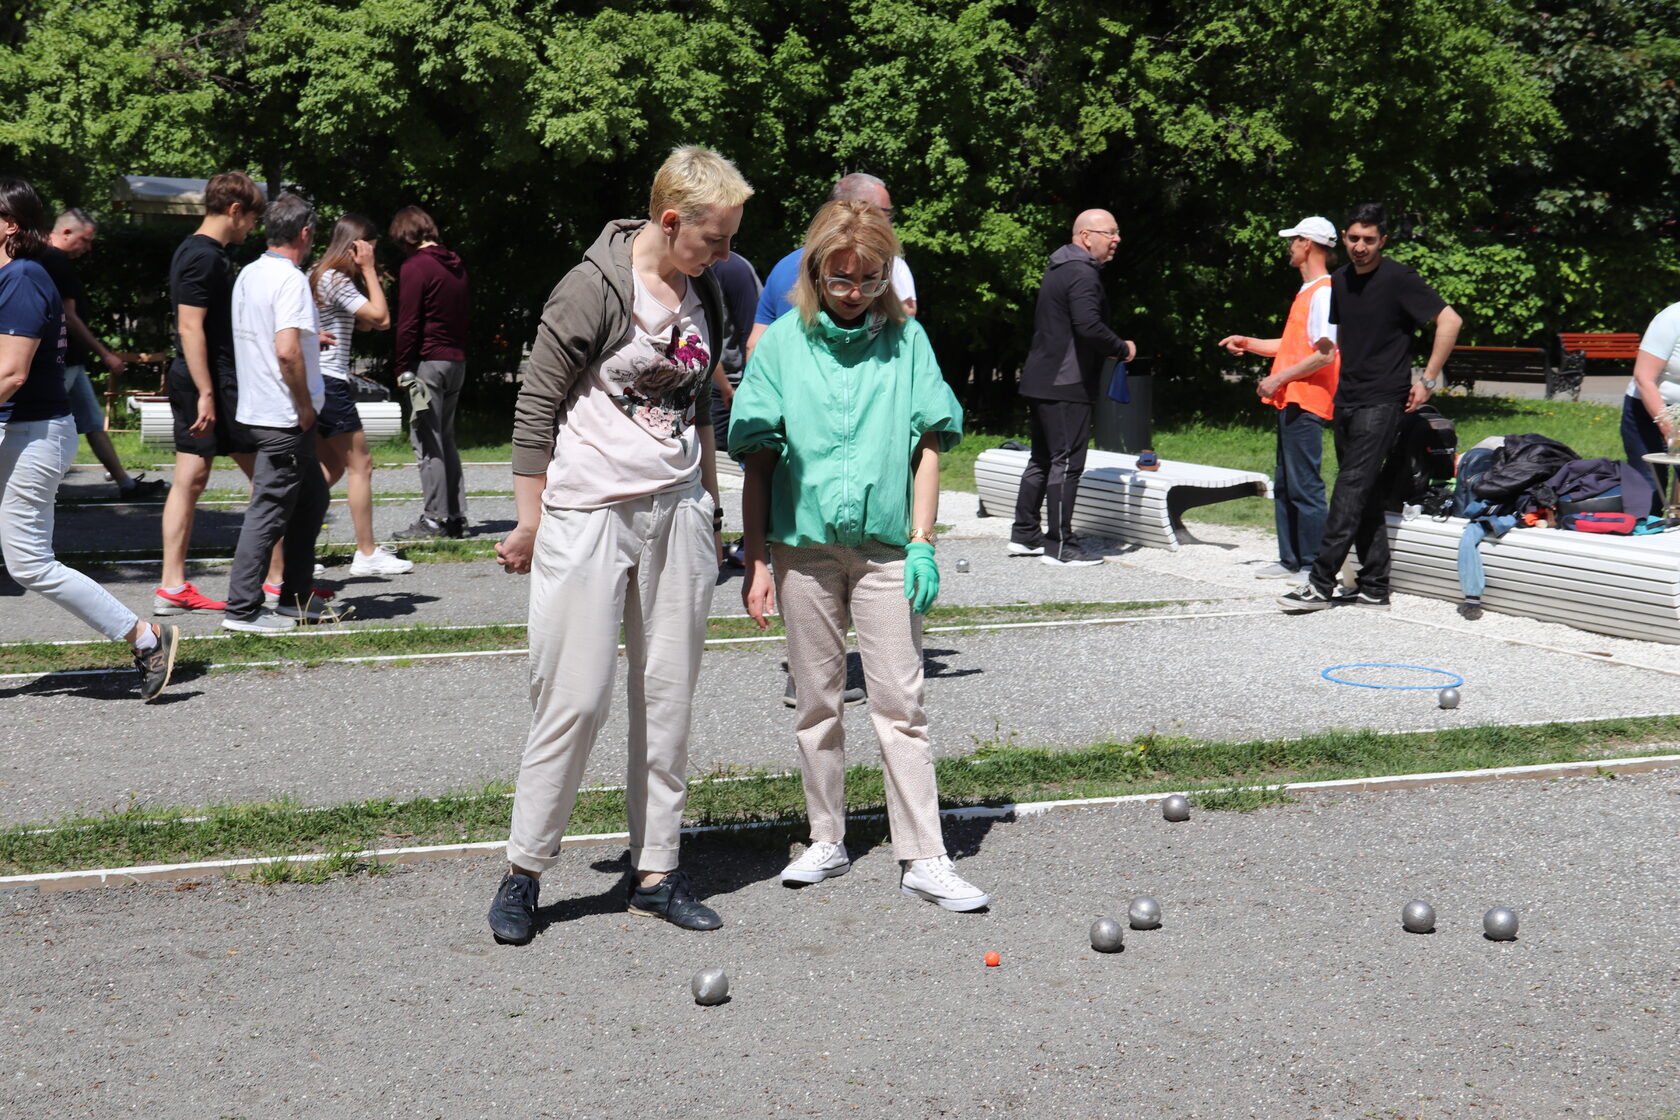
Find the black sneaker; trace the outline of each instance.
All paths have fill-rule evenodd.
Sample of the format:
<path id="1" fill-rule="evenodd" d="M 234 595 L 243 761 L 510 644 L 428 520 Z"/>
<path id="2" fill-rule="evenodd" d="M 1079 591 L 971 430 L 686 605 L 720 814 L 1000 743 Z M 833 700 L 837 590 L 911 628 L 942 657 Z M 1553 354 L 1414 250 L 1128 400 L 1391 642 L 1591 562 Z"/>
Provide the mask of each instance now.
<path id="1" fill-rule="evenodd" d="M 1305 612 L 1328 609 L 1334 605 L 1332 599 L 1321 592 L 1310 581 L 1303 584 L 1298 588 L 1277 598 L 1277 603 L 1288 611 Z"/>
<path id="2" fill-rule="evenodd" d="M 533 936 L 535 917 L 540 886 L 539 881 L 527 875 L 509 873 L 501 881 L 488 914 L 489 926 L 497 942 L 507 944 L 525 944 Z"/>
<path id="3" fill-rule="evenodd" d="M 1045 545 L 1043 540 L 1033 543 L 1026 543 L 1010 540 L 1007 545 L 1006 550 L 1007 555 L 1014 557 L 1039 557 L 1044 555 Z"/>
<path id="4" fill-rule="evenodd" d="M 141 676 L 141 697 L 143 701 L 150 701 L 159 695 L 170 679 L 175 661 L 179 642 L 179 630 L 177 626 L 152 624 L 157 634 L 157 642 L 153 647 L 143 652 L 136 651 L 133 656 L 135 666 Z"/>
<path id="5" fill-rule="evenodd" d="M 694 898 L 690 888 L 690 881 L 685 872 L 672 871 L 652 887 L 644 888 L 635 885 L 634 872 L 627 898 L 628 913 L 664 919 L 682 928 L 700 931 L 716 930 L 723 924 L 717 913 Z"/>
<path id="6" fill-rule="evenodd" d="M 423 515 L 408 527 L 392 533 L 392 538 L 398 540 L 440 539 L 450 536 L 447 525 L 443 522 L 433 520 Z"/>
<path id="7" fill-rule="evenodd" d="M 1390 597 L 1386 594 L 1380 595 L 1361 589 L 1347 601 L 1356 606 L 1364 608 L 1387 611 L 1390 607 Z"/>
<path id="8" fill-rule="evenodd" d="M 1086 549 L 1081 543 L 1073 541 L 1058 542 L 1046 540 L 1043 554 L 1039 559 L 1042 564 L 1057 566 L 1092 566 L 1104 563 L 1104 556 Z"/>
<path id="9" fill-rule="evenodd" d="M 1481 619 L 1484 614 L 1483 605 L 1479 599 L 1467 599 L 1458 605 L 1457 613 L 1466 620 L 1473 621 Z"/>

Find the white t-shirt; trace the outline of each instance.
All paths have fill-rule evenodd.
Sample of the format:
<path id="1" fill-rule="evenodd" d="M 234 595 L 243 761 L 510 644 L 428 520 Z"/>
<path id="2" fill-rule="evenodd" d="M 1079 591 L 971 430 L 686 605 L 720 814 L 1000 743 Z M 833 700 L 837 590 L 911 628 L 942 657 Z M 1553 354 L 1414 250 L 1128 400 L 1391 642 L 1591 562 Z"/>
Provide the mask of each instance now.
<path id="1" fill-rule="evenodd" d="M 269 250 L 241 271 L 235 283 L 232 298 L 232 320 L 238 391 L 237 421 L 247 425 L 279 428 L 296 427 L 299 418 L 281 373 L 275 346 L 278 331 L 296 327 L 306 369 L 307 384 L 313 406 L 318 410 L 324 403 L 324 387 L 320 370 L 319 319 L 306 274 L 287 259 Z"/>
<path id="2" fill-rule="evenodd" d="M 711 346 L 696 284 L 691 280 L 678 310 L 661 305 L 633 272 L 634 291 L 631 324 L 626 337 L 579 378 L 556 435 L 555 452 L 548 469 L 543 501 L 553 508 L 586 510 L 693 485 L 700 473 L 699 435 L 693 424 L 696 398 L 711 364 Z"/>
<path id="3" fill-rule="evenodd" d="M 326 270 L 321 275 L 317 291 L 320 327 L 322 331 L 332 333 L 335 344 L 320 354 L 320 367 L 322 376 L 348 381 L 356 312 L 368 302 L 350 279 L 338 270 Z"/>
<path id="4" fill-rule="evenodd" d="M 903 256 L 894 257 L 892 270 L 891 285 L 894 292 L 901 301 L 913 301 L 917 299 L 915 283 L 912 274 Z"/>
<path id="5" fill-rule="evenodd" d="M 1639 351 L 1664 360 L 1665 364 L 1659 373 L 1658 386 L 1665 404 L 1680 404 L 1680 302 L 1667 306 L 1653 318 L 1641 340 Z M 1632 397 L 1638 396 L 1637 382 L 1630 379 L 1626 395 Z"/>

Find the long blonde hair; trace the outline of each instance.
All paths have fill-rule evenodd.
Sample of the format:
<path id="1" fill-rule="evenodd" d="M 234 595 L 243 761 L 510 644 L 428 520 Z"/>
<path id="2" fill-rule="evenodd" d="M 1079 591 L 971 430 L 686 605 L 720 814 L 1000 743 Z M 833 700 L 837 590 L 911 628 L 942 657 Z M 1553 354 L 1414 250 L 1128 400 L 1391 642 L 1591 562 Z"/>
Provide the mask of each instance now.
<path id="1" fill-rule="evenodd" d="M 880 265 L 888 282 L 887 287 L 876 297 L 867 310 L 884 314 L 890 321 L 903 322 L 908 316 L 891 282 L 893 263 L 901 249 L 890 223 L 876 207 L 868 202 L 847 199 L 828 202 L 818 211 L 807 232 L 799 273 L 791 294 L 791 302 L 799 311 L 804 324 L 808 329 L 816 323 L 819 311 L 823 308 L 822 293 L 830 259 L 841 252 L 856 252 L 865 266 Z"/>

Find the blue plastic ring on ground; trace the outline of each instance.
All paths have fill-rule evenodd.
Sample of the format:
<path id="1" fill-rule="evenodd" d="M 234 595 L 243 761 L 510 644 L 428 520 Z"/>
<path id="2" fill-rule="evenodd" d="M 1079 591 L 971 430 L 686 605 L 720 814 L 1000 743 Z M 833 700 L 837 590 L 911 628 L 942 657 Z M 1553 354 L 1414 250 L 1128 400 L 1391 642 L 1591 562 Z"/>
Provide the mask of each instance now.
<path id="1" fill-rule="evenodd" d="M 1356 663 L 1337 665 L 1324 669 L 1321 674 L 1323 678 L 1338 684 L 1375 689 L 1394 690 L 1430 690 L 1447 687 L 1458 687 L 1463 685 L 1464 679 L 1460 674 L 1431 667 L 1385 663 Z M 1437 674 L 1450 679 L 1447 683 L 1397 685 L 1369 683 L 1342 679 L 1332 674 L 1338 671 L 1359 668 L 1405 669 Z"/>

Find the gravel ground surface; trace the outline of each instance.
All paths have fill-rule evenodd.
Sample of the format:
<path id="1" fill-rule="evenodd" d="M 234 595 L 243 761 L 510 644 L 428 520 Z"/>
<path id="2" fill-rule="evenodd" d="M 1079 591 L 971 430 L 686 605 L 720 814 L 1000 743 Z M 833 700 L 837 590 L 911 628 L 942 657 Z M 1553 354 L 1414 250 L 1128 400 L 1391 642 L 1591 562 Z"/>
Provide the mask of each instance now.
<path id="1" fill-rule="evenodd" d="M 1068 811 L 1011 822 L 948 824 L 947 837 L 964 873 L 994 894 L 990 912 L 956 916 L 899 895 L 888 849 L 860 845 L 851 875 L 795 893 L 774 881 L 785 853 L 713 840 L 689 841 L 684 863 L 727 924 L 715 934 L 691 934 L 623 913 L 618 850 L 572 849 L 548 876 L 541 933 L 525 948 L 492 945 L 482 918 L 499 869 L 495 859 L 438 863 L 313 886 L 228 884 L 0 896 L 9 965 L 0 986 L 8 1061 L 0 1079 L 0 1114 L 25 1120 L 86 1116 L 361 1117 L 783 1115 L 1273 1118 L 1302 1116 L 1658 1120 L 1678 1108 L 1674 880 L 1676 775 L 1528 782 L 1310 799 L 1248 815 L 1203 813 L 1177 826 L 1143 806 Z M 1103 957 L 1086 948 L 1087 924 L 1141 892 L 1161 899 L 1164 928 L 1127 934 L 1125 952 Z M 730 972 L 730 1002 L 700 1009 L 687 996 L 689 977 L 707 965 Z M 1519 940 L 1493 944 L 1480 935 L 1480 914 L 1496 903 L 1520 912 Z M 1398 910 L 1412 896 L 1433 901 L 1439 930 L 1428 937 L 1401 932 Z"/>
<path id="2" fill-rule="evenodd" d="M 1154 732 L 1225 739 L 1306 734 L 1334 727 L 1396 730 L 1680 711 L 1680 678 L 1467 635 L 1444 647 L 1439 631 L 1346 607 L 1301 619 L 1267 611 L 1242 617 L 1158 619 L 1117 625 L 934 633 L 927 635 L 928 707 L 934 741 L 943 754 L 966 754 L 983 742 L 1073 747 Z M 172 684 L 165 702 L 143 706 L 131 700 L 131 675 L 50 678 L 32 683 L 0 682 L 0 697 L 16 714 L 0 732 L 0 820 L 38 820 L 66 810 L 128 803 L 195 804 L 293 794 L 309 804 L 388 795 L 430 795 L 512 775 L 528 726 L 527 677 L 517 657 L 416 662 L 405 667 L 333 666 L 209 675 Z M 692 731 L 691 766 L 696 773 L 727 766 L 792 767 L 792 713 L 782 705 L 781 644 L 715 646 L 706 653 Z M 1459 709 L 1439 710 L 1431 674 L 1372 671 L 1360 680 L 1432 686 L 1423 691 L 1389 691 L 1332 684 L 1319 676 L 1325 666 L 1373 661 L 1439 666 L 1467 677 Z M 619 783 L 624 771 L 625 713 L 621 690 L 588 767 L 589 781 Z M 858 759 L 878 757 L 867 713 L 860 705 L 847 714 L 848 739 Z"/>

